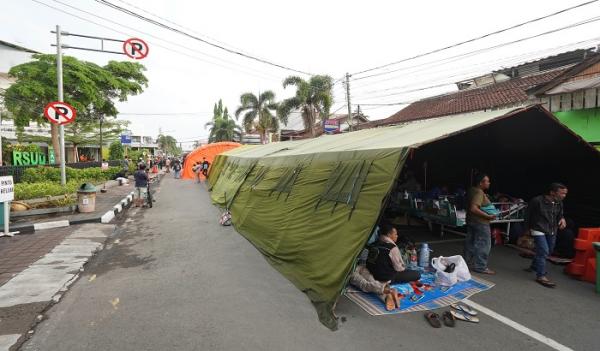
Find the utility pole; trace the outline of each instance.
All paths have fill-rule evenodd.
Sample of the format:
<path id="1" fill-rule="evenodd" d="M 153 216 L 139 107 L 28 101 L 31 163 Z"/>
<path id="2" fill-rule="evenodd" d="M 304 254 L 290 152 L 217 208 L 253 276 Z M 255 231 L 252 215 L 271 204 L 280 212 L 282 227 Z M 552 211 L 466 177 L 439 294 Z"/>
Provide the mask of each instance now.
<path id="1" fill-rule="evenodd" d="M 103 153 L 102 155 L 103 143 L 102 126 L 103 126 L 104 116 L 102 115 L 100 115 L 99 120 L 99 128 L 100 150 L 99 161 L 102 162 L 103 160 Z"/>
<path id="2" fill-rule="evenodd" d="M 348 131 L 351 132 L 352 130 L 352 114 L 351 109 L 350 88 L 350 81 L 349 79 L 351 75 L 348 73 L 346 73 L 346 90 L 347 104 L 348 116 L 347 120 L 348 126 Z"/>
<path id="3" fill-rule="evenodd" d="M 57 49 L 57 70 L 58 92 L 58 102 L 64 102 L 63 91 L 62 53 L 61 36 L 60 25 L 56 25 Z M 65 153 L 64 127 L 61 123 L 59 126 L 59 133 L 60 151 L 59 149 L 60 161 L 61 185 L 66 185 Z"/>

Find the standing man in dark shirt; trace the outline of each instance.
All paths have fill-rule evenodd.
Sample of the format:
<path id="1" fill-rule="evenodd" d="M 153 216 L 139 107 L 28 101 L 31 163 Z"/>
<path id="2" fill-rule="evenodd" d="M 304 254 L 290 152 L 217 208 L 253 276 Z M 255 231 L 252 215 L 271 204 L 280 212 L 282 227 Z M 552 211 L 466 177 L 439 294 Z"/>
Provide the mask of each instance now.
<path id="1" fill-rule="evenodd" d="M 565 185 L 558 183 L 553 183 L 546 194 L 535 197 L 528 203 L 527 217 L 526 224 L 534 240 L 535 246 L 535 255 L 528 270 L 536 272 L 536 282 L 546 287 L 554 288 L 556 284 L 548 279 L 546 269 L 545 271 L 546 259 L 553 251 L 556 241 L 558 230 L 566 228 L 566 221 L 563 215 L 563 201 L 567 194 L 568 190 Z"/>
<path id="2" fill-rule="evenodd" d="M 202 174 L 206 177 L 207 177 L 210 164 L 206 159 L 207 158 L 203 157 L 202 166 Z"/>
<path id="3" fill-rule="evenodd" d="M 467 215 L 466 219 L 467 227 L 467 235 L 465 241 L 464 254 L 466 262 L 472 265 L 474 271 L 479 273 L 492 275 L 496 272 L 488 268 L 488 259 L 491 248 L 491 236 L 490 221 L 496 218 L 495 216 L 484 212 L 481 208 L 491 203 L 488 197 L 485 193 L 489 188 L 491 183 L 489 177 L 485 174 L 478 174 L 475 178 L 473 187 L 469 190 L 467 200 Z"/>
<path id="4" fill-rule="evenodd" d="M 143 205 L 147 195 L 148 175 L 145 171 L 146 167 L 144 163 L 139 163 L 138 170 L 134 173 L 135 185 L 135 202 L 137 208 Z"/>

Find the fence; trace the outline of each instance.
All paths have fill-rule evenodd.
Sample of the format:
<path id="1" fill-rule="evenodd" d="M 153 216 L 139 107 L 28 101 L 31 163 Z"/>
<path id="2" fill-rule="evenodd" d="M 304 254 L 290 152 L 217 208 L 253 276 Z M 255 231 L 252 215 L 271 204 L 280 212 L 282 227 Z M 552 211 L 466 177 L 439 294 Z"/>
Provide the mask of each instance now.
<path id="1" fill-rule="evenodd" d="M 5 176 L 12 175 L 14 183 L 19 183 L 24 173 L 27 168 L 36 167 L 59 167 L 60 165 L 57 164 L 53 165 L 49 165 L 41 166 L 37 165 L 25 166 L 0 166 L 0 176 Z M 101 162 L 85 162 L 67 163 L 66 167 L 81 169 L 93 167 L 101 167 Z M 121 161 L 116 160 L 108 161 L 109 166 L 121 166 Z"/>

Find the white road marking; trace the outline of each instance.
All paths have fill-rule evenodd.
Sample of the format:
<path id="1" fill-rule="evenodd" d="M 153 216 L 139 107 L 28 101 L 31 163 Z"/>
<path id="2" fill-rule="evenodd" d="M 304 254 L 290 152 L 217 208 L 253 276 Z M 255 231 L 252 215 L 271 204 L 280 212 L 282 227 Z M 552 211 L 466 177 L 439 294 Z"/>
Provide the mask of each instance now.
<path id="1" fill-rule="evenodd" d="M 567 346 L 561 344 L 556 341 L 541 334 L 529 328 L 497 313 L 487 308 L 468 299 L 464 299 L 462 302 L 483 313 L 493 318 L 538 341 L 558 351 L 575 351 Z"/>

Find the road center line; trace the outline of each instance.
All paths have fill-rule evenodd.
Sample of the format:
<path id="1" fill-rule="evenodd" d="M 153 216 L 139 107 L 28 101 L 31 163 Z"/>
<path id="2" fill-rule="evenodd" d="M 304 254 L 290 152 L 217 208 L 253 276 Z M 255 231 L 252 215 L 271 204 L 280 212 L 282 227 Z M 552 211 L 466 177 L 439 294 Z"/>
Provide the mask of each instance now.
<path id="1" fill-rule="evenodd" d="M 561 344 L 556 341 L 541 334 L 529 328 L 497 313 L 487 308 L 468 299 L 464 299 L 462 302 L 503 323 L 532 338 L 537 340 L 542 343 L 547 345 L 556 350 L 561 351 L 575 351 L 567 346 Z"/>

